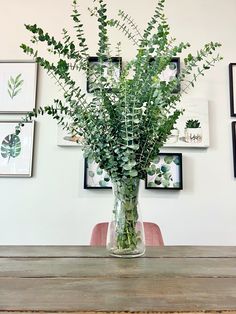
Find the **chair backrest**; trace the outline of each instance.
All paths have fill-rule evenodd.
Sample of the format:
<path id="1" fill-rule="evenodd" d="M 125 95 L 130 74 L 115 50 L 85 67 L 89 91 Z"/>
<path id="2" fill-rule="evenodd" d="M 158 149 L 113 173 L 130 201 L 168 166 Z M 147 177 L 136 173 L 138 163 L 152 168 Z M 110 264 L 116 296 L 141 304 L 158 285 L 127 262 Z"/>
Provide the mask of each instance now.
<path id="1" fill-rule="evenodd" d="M 160 228 L 157 224 L 149 222 L 144 222 L 144 226 L 145 240 L 147 246 L 163 246 L 164 244 Z M 108 227 L 108 223 L 107 222 L 103 222 L 95 225 L 92 231 L 91 239 L 90 241 L 90 245 L 95 246 L 105 246 L 106 244 L 106 240 Z"/>

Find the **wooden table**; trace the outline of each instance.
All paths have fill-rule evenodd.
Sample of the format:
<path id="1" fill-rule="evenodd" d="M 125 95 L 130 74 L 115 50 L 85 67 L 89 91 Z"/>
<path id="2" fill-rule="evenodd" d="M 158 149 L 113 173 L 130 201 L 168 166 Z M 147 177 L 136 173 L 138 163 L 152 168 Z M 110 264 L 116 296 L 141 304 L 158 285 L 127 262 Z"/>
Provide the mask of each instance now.
<path id="1" fill-rule="evenodd" d="M 0 313 L 11 312 L 32 312 L 36 311 L 45 313 L 60 312 L 91 313 L 98 312 L 102 313 L 113 312 L 152 312 L 156 313 L 163 312 L 189 312 L 194 313 L 203 311 L 212 312 L 229 311 L 236 314 L 236 247 L 192 247 L 188 246 L 155 248 L 148 248 L 144 257 L 133 259 L 122 259 L 109 257 L 104 248 L 67 246 L 56 246 L 52 247 L 40 246 L 0 246 Z"/>

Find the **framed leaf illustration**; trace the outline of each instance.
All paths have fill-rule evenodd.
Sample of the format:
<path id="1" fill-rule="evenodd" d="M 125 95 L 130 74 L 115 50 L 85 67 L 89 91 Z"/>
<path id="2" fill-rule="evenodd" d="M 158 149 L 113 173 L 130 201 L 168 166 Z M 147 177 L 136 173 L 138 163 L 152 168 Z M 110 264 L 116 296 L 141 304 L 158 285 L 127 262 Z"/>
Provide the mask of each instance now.
<path id="1" fill-rule="evenodd" d="M 34 122 L 26 122 L 19 135 L 15 135 L 15 128 L 19 122 L 17 121 L 0 121 L 0 177 L 31 177 L 32 175 L 33 146 L 34 134 Z"/>
<path id="2" fill-rule="evenodd" d="M 0 113 L 23 113 L 31 111 L 35 108 L 36 98 L 37 72 L 37 64 L 33 61 L 0 61 L 0 100 L 1 98 L 0 107 Z"/>
<path id="3" fill-rule="evenodd" d="M 96 162 L 85 157 L 84 181 L 84 189 L 111 189 L 112 187 L 111 180 L 105 170 L 100 168 Z"/>
<path id="4" fill-rule="evenodd" d="M 145 183 L 145 189 L 163 189 L 178 190 L 182 190 L 183 188 L 182 162 L 182 153 L 159 153 L 153 161 L 149 167 L 147 171 Z"/>

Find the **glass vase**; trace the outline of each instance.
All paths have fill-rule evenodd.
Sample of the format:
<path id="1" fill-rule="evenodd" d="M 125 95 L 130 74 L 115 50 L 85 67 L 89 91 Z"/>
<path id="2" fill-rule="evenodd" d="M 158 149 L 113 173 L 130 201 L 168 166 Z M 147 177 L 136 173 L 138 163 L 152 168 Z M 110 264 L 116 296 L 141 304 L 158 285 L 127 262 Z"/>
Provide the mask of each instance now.
<path id="1" fill-rule="evenodd" d="M 112 180 L 113 191 L 114 197 L 114 208 L 112 214 L 112 218 L 109 224 L 107 238 L 107 248 L 110 254 L 110 255 L 118 257 L 137 257 L 143 255 L 145 251 L 145 246 L 144 229 L 140 211 L 138 203 L 139 185 L 140 180 L 138 179 L 131 178 L 122 181 L 118 181 Z"/>

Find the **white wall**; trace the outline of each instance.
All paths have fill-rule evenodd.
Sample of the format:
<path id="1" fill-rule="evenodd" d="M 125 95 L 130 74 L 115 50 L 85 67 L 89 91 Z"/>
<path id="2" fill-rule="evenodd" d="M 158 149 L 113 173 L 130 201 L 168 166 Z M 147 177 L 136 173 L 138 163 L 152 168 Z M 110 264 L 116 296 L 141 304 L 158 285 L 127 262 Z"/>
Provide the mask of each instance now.
<path id="1" fill-rule="evenodd" d="M 231 120 L 229 112 L 228 71 L 228 64 L 236 61 L 236 46 L 235 37 L 236 21 L 235 17 L 236 7 L 236 0 L 167 0 L 167 12 L 174 36 L 180 41 L 188 41 L 192 43 L 192 52 L 208 41 L 220 41 L 223 45 L 221 52 L 225 58 L 199 82 L 189 96 L 194 96 L 208 99 L 210 104 L 210 147 L 206 149 L 169 149 L 169 151 L 183 152 L 184 172 L 184 190 L 179 192 L 141 190 L 140 200 L 144 220 L 157 222 L 161 227 L 166 245 L 179 244 L 236 245 L 236 211 L 235 202 L 236 182 L 233 176 L 233 166 L 231 140 Z M 0 178 L 0 244 L 88 244 L 92 227 L 96 222 L 109 220 L 113 202 L 111 191 L 102 190 L 94 191 L 83 189 L 83 157 L 80 148 L 63 148 L 56 145 L 56 125 L 48 118 L 39 118 L 36 127 L 34 162 L 34 174 L 32 178 Z M 18 46 L 23 42 L 29 42 L 29 34 L 24 28 L 23 23 L 37 23 L 51 33 L 59 36 L 63 27 L 71 29 L 71 23 L 69 17 L 72 1 L 68 0 L 1 0 L 0 25 L 0 60 L 13 59 L 27 59 Z M 124 9 L 136 19 L 142 29 L 153 12 L 155 0 L 140 1 L 134 0 L 109 0 L 109 6 L 113 12 L 120 8 Z M 57 95 L 57 89 L 44 73 L 40 71 L 38 85 L 38 105 L 49 104 Z M 88 0 L 80 0 L 82 12 L 87 14 L 85 20 L 88 38 L 92 56 L 96 50 L 96 36 L 95 21 L 92 22 L 87 13 Z M 134 52 L 126 42 L 123 48 L 124 59 L 130 58 Z M 19 117 L 15 115 L 0 115 L 1 121 Z M 117 33 L 112 39 L 119 41 Z"/>

